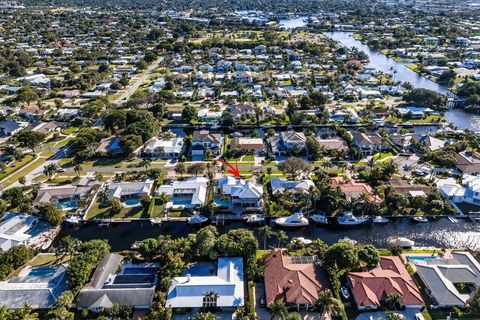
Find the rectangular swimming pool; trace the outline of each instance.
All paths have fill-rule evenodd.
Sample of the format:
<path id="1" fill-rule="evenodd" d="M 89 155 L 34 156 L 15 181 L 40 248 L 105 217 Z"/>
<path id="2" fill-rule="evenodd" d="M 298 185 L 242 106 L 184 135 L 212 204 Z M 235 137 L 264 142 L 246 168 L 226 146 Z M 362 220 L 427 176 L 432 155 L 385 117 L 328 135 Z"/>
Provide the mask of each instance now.
<path id="1" fill-rule="evenodd" d="M 55 267 L 50 267 L 46 266 L 48 267 L 34 267 L 29 271 L 28 276 L 31 277 L 49 277 L 56 273 L 57 268 Z"/>
<path id="2" fill-rule="evenodd" d="M 419 255 L 410 255 L 412 256 L 407 256 L 407 260 L 412 263 L 416 264 L 418 263 L 422 263 L 433 260 L 439 259 L 440 258 L 436 255 L 428 255 L 423 256 Z"/>

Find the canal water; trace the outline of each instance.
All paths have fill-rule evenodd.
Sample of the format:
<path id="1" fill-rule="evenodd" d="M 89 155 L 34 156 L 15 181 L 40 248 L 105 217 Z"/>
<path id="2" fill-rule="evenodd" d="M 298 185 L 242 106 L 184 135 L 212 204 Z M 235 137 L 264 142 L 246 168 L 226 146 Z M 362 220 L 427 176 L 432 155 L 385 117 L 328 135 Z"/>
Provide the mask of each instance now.
<path id="1" fill-rule="evenodd" d="M 435 91 L 444 94 L 449 93 L 448 88 L 432 81 L 407 68 L 404 63 L 398 62 L 390 58 L 378 51 L 377 52 L 353 37 L 351 32 L 339 32 L 324 32 L 324 35 L 331 39 L 339 42 L 349 48 L 355 47 L 364 52 L 369 56 L 369 61 L 368 66 L 372 67 L 387 74 L 391 74 L 394 80 L 411 83 L 414 88 L 423 88 Z M 475 131 L 480 131 L 480 116 L 465 112 L 459 109 L 447 110 L 445 116 L 448 122 L 452 123 L 458 128 L 463 130 L 468 129 Z"/>
<path id="2" fill-rule="evenodd" d="M 392 236 L 402 236 L 414 240 L 417 246 L 428 247 L 465 248 L 480 249 L 480 225 L 465 219 L 459 219 L 458 223 L 452 223 L 448 218 L 441 218 L 425 223 L 416 223 L 407 218 L 392 218 L 389 223 L 384 225 L 372 224 L 347 230 L 311 225 L 307 228 L 291 230 L 285 229 L 290 239 L 301 236 L 312 240 L 320 239 L 329 244 L 336 242 L 344 237 L 348 237 L 361 243 L 370 244 L 380 248 L 387 247 L 387 239 Z M 135 222 L 113 224 L 109 227 L 101 227 L 92 222 L 79 227 L 65 227 L 59 236 L 70 235 L 83 241 L 94 239 L 106 239 L 115 251 L 129 249 L 134 242 L 148 238 L 156 238 L 162 235 L 169 235 L 173 238 L 181 237 L 196 231 L 198 228 L 191 227 L 182 222 L 168 222 L 160 226 L 153 226 L 147 221 L 133 221 Z M 229 222 L 224 225 L 217 225 L 219 232 L 223 233 L 236 228 L 249 228 L 255 232 L 256 227 L 251 227 L 242 222 Z M 278 243 L 275 238 L 268 239 L 268 244 L 272 245 Z M 257 234 L 260 245 L 263 245 L 263 238 Z"/>

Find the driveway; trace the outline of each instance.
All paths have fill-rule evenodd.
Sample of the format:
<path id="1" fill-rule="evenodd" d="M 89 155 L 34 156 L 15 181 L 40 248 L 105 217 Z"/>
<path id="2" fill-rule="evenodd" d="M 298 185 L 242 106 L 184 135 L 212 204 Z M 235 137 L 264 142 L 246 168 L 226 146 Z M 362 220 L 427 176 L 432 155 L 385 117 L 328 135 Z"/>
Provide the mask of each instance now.
<path id="1" fill-rule="evenodd" d="M 255 308 L 256 314 L 258 319 L 270 319 L 270 314 L 267 308 L 266 308 L 262 306 L 260 301 L 262 297 L 265 297 L 265 293 L 264 284 L 262 283 L 256 283 L 255 286 L 255 300 L 256 298 Z"/>
<path id="2" fill-rule="evenodd" d="M 388 312 L 378 311 L 376 312 L 365 312 L 357 316 L 356 320 L 362 320 L 381 319 L 389 319 L 387 318 Z M 394 313 L 398 313 L 404 315 L 406 318 L 406 320 L 415 320 L 415 314 L 417 313 L 421 313 L 421 310 L 417 309 L 407 309 L 403 311 L 397 311 Z"/>

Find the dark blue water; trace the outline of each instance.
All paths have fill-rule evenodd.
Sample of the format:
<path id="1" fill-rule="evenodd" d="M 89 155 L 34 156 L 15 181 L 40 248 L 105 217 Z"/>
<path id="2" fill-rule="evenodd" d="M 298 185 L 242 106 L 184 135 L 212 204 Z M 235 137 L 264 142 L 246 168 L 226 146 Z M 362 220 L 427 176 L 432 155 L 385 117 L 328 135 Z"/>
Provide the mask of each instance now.
<path id="1" fill-rule="evenodd" d="M 303 229 L 291 230 L 285 229 L 290 238 L 301 236 L 310 239 L 320 239 L 329 244 L 333 243 L 343 238 L 348 237 L 361 243 L 372 244 L 378 247 L 386 247 L 388 236 L 401 236 L 409 238 L 415 241 L 417 246 L 428 247 L 433 246 L 438 247 L 459 248 L 468 247 L 473 249 L 480 248 L 480 225 L 467 220 L 459 219 L 459 223 L 452 223 L 448 218 L 441 218 L 425 223 L 415 223 L 406 218 L 393 219 L 386 225 L 372 224 L 348 230 L 334 229 L 330 227 L 316 226 L 312 225 Z M 173 238 L 182 237 L 198 229 L 186 226 L 186 223 L 174 222 L 165 223 L 161 226 L 152 226 L 148 221 L 144 222 L 135 222 L 114 224 L 110 227 L 100 227 L 94 223 L 89 223 L 77 228 L 65 227 L 60 236 L 70 235 L 83 241 L 94 239 L 107 239 L 114 250 L 128 249 L 136 241 L 148 238 L 155 238 L 161 235 L 169 235 Z M 231 222 L 224 225 L 216 226 L 221 234 L 235 228 L 249 228 L 255 232 L 255 227 L 250 227 L 242 222 Z M 268 241 L 269 245 L 277 244 L 277 240 L 273 238 Z M 263 238 L 259 236 L 259 242 L 263 247 Z M 279 229 L 274 227 L 275 231 Z"/>

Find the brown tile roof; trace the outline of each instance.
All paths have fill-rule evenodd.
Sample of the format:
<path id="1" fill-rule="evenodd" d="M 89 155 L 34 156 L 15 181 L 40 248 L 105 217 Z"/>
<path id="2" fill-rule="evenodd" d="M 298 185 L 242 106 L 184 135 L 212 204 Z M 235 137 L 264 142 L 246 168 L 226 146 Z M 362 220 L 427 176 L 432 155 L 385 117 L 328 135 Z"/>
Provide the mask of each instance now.
<path id="1" fill-rule="evenodd" d="M 407 306 L 421 306 L 423 302 L 420 292 L 399 257 L 389 256 L 380 258 L 380 266 L 367 272 L 349 272 L 348 279 L 354 299 L 358 307 L 364 307 L 368 306 L 375 307 L 379 307 L 388 294 L 393 293 L 398 293 L 402 295 L 403 299 L 403 304 Z"/>
<path id="2" fill-rule="evenodd" d="M 275 249 L 264 258 L 265 267 L 264 275 L 266 298 L 266 304 L 269 305 L 276 300 L 282 299 L 286 304 L 313 304 L 318 298 L 318 292 L 326 288 L 328 283 L 324 274 L 318 269 L 314 263 L 291 263 L 286 249 Z"/>
<path id="3" fill-rule="evenodd" d="M 346 142 L 341 139 L 337 138 L 323 139 L 317 138 L 317 140 L 322 147 L 326 150 L 344 150 L 348 149 Z"/>
<path id="4" fill-rule="evenodd" d="M 342 179 L 344 178 L 339 177 L 335 177 L 331 179 L 331 184 L 334 189 L 338 187 L 345 193 L 346 197 L 350 199 L 354 199 L 358 198 L 363 194 L 367 195 L 371 202 L 378 203 L 382 201 L 374 192 L 372 188 L 368 184 L 351 180 L 347 182 Z"/>
<path id="5" fill-rule="evenodd" d="M 432 189 L 428 186 L 420 184 L 411 184 L 404 180 L 400 179 L 391 179 L 389 182 L 395 192 L 402 194 L 406 196 L 412 196 L 412 192 L 415 193 L 422 192 L 426 194 L 424 195 L 431 193 Z"/>

